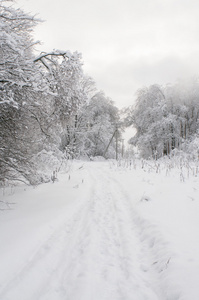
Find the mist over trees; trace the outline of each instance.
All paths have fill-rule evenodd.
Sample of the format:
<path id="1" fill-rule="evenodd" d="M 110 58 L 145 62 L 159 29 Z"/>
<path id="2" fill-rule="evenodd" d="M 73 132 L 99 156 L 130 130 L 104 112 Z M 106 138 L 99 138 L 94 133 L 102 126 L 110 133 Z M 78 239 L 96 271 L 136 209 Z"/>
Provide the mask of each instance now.
<path id="1" fill-rule="evenodd" d="M 54 50 L 49 53 L 42 52 L 38 57 L 35 53 L 36 43 L 33 37 L 33 29 L 40 21 L 11 5 L 14 1 L 0 0 L 0 122 L 0 183 L 4 184 L 7 180 L 21 180 L 33 184 L 41 182 L 46 179 L 38 171 L 38 166 L 40 159 L 49 153 L 62 159 L 75 158 L 82 156 L 89 156 L 102 155 L 110 137 L 113 133 L 115 124 L 119 120 L 118 111 L 111 100 L 106 97 L 102 92 L 97 91 L 93 80 L 83 72 L 81 54 L 77 52 Z M 113 156 L 113 150 L 110 146 L 108 157 Z"/>
<path id="2" fill-rule="evenodd" d="M 129 126 L 133 125 L 136 129 L 137 132 L 135 136 L 130 139 L 129 143 L 135 146 L 137 146 L 140 151 L 141 156 L 145 158 L 150 158 L 157 159 L 164 155 L 168 156 L 176 151 L 183 151 L 189 153 L 198 157 L 199 152 L 197 144 L 199 125 L 199 82 L 198 78 L 187 81 L 180 81 L 172 85 L 161 86 L 157 85 L 153 85 L 140 89 L 137 93 L 137 97 L 135 105 L 125 111 L 125 124 Z"/>

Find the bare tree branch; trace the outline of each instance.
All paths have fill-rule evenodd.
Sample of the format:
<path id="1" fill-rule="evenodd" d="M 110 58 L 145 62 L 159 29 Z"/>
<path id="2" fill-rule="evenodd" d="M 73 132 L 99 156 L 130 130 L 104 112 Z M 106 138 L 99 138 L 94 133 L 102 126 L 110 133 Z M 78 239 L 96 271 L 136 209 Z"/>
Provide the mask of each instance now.
<path id="1" fill-rule="evenodd" d="M 63 52 L 54 52 L 41 54 L 40 56 L 35 59 L 34 58 L 34 62 L 40 61 L 41 59 L 49 56 L 61 56 L 65 58 L 66 57 L 69 59 L 70 58 L 67 51 Z"/>

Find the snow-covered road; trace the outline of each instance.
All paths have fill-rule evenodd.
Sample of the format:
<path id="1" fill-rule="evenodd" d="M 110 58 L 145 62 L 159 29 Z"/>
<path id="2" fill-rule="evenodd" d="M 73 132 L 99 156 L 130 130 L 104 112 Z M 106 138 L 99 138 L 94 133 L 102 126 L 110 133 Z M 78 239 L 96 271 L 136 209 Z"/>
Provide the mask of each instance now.
<path id="1" fill-rule="evenodd" d="M 181 294 L 182 290 L 178 285 L 177 278 L 168 272 L 172 260 L 176 255 L 176 248 L 171 248 L 168 236 L 162 234 L 158 224 L 147 219 L 140 214 L 137 204 L 143 194 L 144 183 L 135 173 L 128 177 L 126 173 L 123 177 L 107 163 L 96 162 L 80 164 L 76 164 L 71 174 L 60 175 L 59 181 L 54 184 L 46 184 L 34 189 L 29 188 L 25 191 L 17 191 L 12 195 L 8 195 L 2 198 L 11 203 L 12 210 L 2 211 L 0 225 L 1 244 L 0 249 L 0 300 L 114 300 L 120 299 L 127 300 L 175 300 L 179 299 L 194 300 L 199 299 L 199 294 L 195 293 L 190 298 L 186 298 L 186 294 Z M 131 186 L 128 184 L 131 177 Z"/>

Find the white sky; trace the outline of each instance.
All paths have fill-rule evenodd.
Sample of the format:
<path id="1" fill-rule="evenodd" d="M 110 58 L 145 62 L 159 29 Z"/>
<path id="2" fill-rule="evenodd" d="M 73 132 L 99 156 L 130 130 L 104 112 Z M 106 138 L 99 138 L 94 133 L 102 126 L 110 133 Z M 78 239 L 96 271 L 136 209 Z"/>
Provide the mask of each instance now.
<path id="1" fill-rule="evenodd" d="M 198 75 L 199 67 L 199 0 L 56 0 L 17 0 L 15 6 L 19 7 L 32 14 L 36 14 L 45 21 L 35 29 L 35 39 L 42 41 L 41 51 L 49 51 L 56 49 L 82 52 L 85 72 L 96 81 L 98 89 L 102 89 L 115 103 L 119 108 L 133 104 L 136 90 L 141 87 L 155 83 L 164 84 L 172 82 L 181 77 Z"/>

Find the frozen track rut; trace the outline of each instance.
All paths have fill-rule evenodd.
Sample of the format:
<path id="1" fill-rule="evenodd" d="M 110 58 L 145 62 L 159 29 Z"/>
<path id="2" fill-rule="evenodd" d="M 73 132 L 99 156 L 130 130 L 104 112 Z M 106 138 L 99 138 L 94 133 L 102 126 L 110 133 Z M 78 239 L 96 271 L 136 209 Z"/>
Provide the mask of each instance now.
<path id="1" fill-rule="evenodd" d="M 64 220 L 60 226 L 44 241 L 43 241 L 34 254 L 29 260 L 6 285 L 0 289 L 0 299 L 7 300 L 34 300 L 99 300 L 115 300 L 119 299 L 128 300 L 165 300 L 159 287 L 158 277 L 151 268 L 152 262 L 148 253 L 151 251 L 141 244 L 139 223 L 128 199 L 129 195 L 125 195 L 125 190 L 121 187 L 120 183 L 111 177 L 111 172 L 107 169 L 94 169 L 88 166 L 87 169 L 87 180 L 89 184 L 88 198 L 82 203 L 80 202 L 73 214 L 69 219 Z"/>

